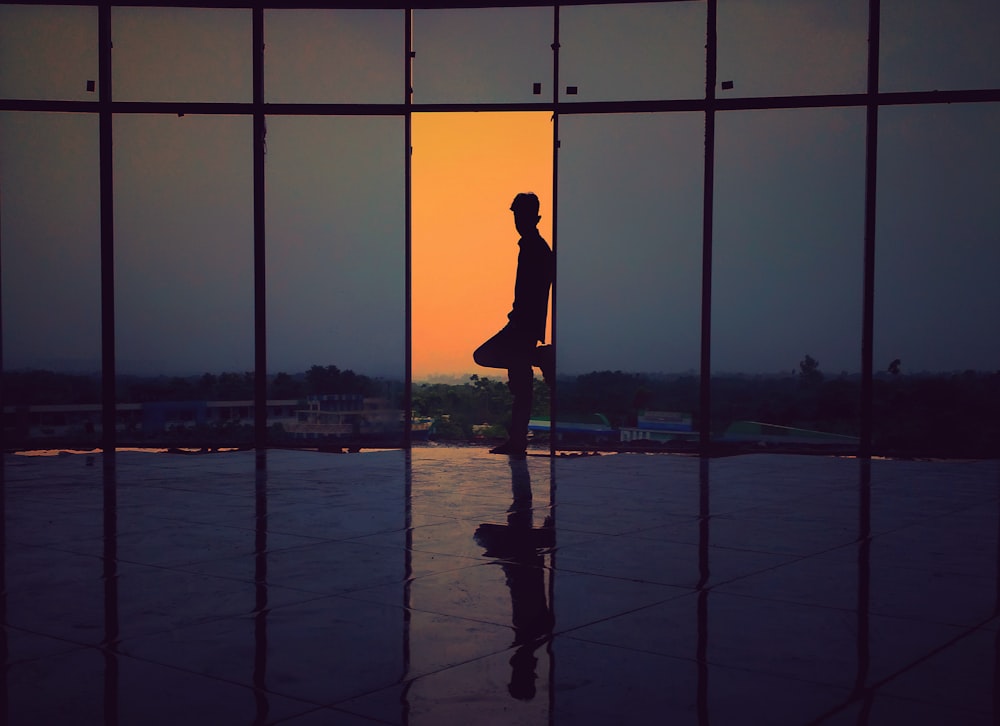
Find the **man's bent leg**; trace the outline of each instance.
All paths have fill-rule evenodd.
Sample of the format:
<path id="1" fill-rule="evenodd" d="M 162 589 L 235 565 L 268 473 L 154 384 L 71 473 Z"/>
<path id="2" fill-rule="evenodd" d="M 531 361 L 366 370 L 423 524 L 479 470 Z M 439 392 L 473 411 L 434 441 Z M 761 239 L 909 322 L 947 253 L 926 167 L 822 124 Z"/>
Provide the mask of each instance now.
<path id="1" fill-rule="evenodd" d="M 516 343 L 509 327 L 505 327 L 478 347 L 473 354 L 473 358 L 476 364 L 483 367 L 509 369 L 515 357 Z"/>

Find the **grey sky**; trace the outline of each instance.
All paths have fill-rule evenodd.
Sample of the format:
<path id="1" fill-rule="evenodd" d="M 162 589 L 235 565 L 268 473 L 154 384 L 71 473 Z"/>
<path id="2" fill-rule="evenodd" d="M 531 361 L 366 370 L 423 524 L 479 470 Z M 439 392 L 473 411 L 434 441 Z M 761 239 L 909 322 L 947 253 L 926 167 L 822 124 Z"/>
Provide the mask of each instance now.
<path id="1" fill-rule="evenodd" d="M 561 367 L 565 370 L 697 370 L 700 350 L 701 224 L 704 116 L 695 112 L 661 117 L 649 113 L 619 118 L 604 115 L 561 118 L 560 124 L 559 229 L 558 247 L 557 330 Z"/>
<path id="2" fill-rule="evenodd" d="M 178 370 L 186 356 L 206 371 L 253 369 L 253 343 L 245 331 L 253 326 L 253 204 L 251 140 L 252 120 L 247 117 L 132 115 L 116 119 L 114 132 L 115 158 L 115 263 L 117 353 L 122 371 Z"/>
<path id="3" fill-rule="evenodd" d="M 860 370 L 864 111 L 848 108 L 720 113 L 716 138 L 713 370 L 759 372 L 790 370 L 808 352 L 829 372 Z M 680 114 L 560 117 L 558 334 L 564 370 L 689 370 L 699 365 L 703 115 Z M 116 278 L 119 370 L 174 373 L 252 369 L 253 354 L 251 121 L 248 117 L 118 115 L 115 119 Z M 269 358 L 272 371 L 333 364 L 379 375 L 403 374 L 403 123 L 401 118 L 272 118 L 268 120 L 267 194 Z M 1000 339 L 987 333 L 1000 317 L 1000 204 L 1000 104 L 883 108 L 880 114 L 875 366 L 901 357 L 905 370 L 999 369 Z M 5 366 L 92 370 L 99 366 L 99 236 L 96 116 L 0 111 L 0 218 Z M 868 16 L 864 0 L 719 0 L 719 80 L 734 81 L 722 97 L 863 91 Z M 698 98 L 703 92 L 704 2 L 562 8 L 562 81 L 579 89 L 576 100 Z M 551 10 L 525 8 L 414 12 L 415 101 L 533 101 L 533 82 L 551 99 Z M 398 102 L 402 98 L 401 11 L 267 11 L 266 97 L 270 101 Z M 250 11 L 124 8 L 113 10 L 116 99 L 248 101 Z M 993 0 L 882 0 L 882 87 L 884 91 L 1000 87 L 1000 6 Z M 85 82 L 97 78 L 96 9 L 0 5 L 0 98 L 94 99 Z"/>

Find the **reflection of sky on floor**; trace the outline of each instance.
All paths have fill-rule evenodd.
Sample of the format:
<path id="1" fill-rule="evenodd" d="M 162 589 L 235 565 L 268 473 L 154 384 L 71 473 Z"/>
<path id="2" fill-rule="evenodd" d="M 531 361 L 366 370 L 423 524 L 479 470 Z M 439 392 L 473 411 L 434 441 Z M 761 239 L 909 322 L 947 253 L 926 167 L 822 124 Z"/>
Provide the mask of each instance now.
<path id="1" fill-rule="evenodd" d="M 111 713 L 123 721 L 207 724 L 245 722 L 433 724 L 482 722 L 540 724 L 691 722 L 745 722 L 748 712 L 772 723 L 992 723 L 996 706 L 998 512 L 996 462 L 873 461 L 868 479 L 857 460 L 785 455 L 752 455 L 711 460 L 665 455 L 614 455 L 510 462 L 479 449 L 424 448 L 347 455 L 268 451 L 266 472 L 255 473 L 252 452 L 185 456 L 123 451 L 114 474 L 86 464 L 84 456 L 8 457 L 5 468 L 6 715 L 11 723 L 105 723 Z"/>
<path id="2" fill-rule="evenodd" d="M 716 137 L 713 366 L 717 371 L 786 371 L 809 353 L 829 372 L 859 370 L 864 137 L 862 108 L 720 113 Z M 567 372 L 603 369 L 683 371 L 697 366 L 700 352 L 702 117 L 686 113 L 627 117 L 561 116 L 559 210 L 561 363 Z M 254 303 L 249 258 L 252 240 L 249 118 L 170 116 L 115 118 L 115 209 L 118 352 L 121 370 L 170 373 L 251 369 Z M 403 366 L 403 121 L 391 118 L 271 119 L 268 137 L 269 361 L 277 371 L 330 363 L 379 375 L 399 375 Z M 984 276 L 1000 265 L 992 191 L 1000 186 L 997 104 L 954 104 L 944 107 L 892 107 L 880 112 L 875 366 L 899 357 L 907 371 L 998 368 L 997 336 L 983 335 L 980 321 L 1000 317 L 1000 291 Z M 96 118 L 78 115 L 0 112 L 5 365 L 94 369 L 99 358 L 99 221 Z M 863 92 L 868 3 L 802 1 L 718 3 L 718 79 L 734 83 L 720 98 Z M 561 84 L 578 88 L 574 101 L 702 97 L 703 93 L 705 2 L 566 7 L 560 8 Z M 414 11 L 414 98 L 415 102 L 531 102 L 551 99 L 552 10 L 546 8 Z M 403 11 L 266 11 L 265 95 L 272 102 L 399 103 L 403 96 Z M 116 100 L 250 101 L 250 10 L 117 8 L 112 11 Z M 992 0 L 882 2 L 880 84 L 883 91 L 1000 87 L 993 39 L 1000 33 L 1000 9 Z M 97 78 L 96 7 L 0 6 L 0 98 L 94 100 L 86 82 Z M 476 228 L 455 224 L 450 232 L 476 249 Z M 456 348 L 453 370 L 468 370 L 467 353 Z M 454 178 L 455 195 L 477 181 Z M 442 312 L 441 329 L 458 324 Z M 475 171 L 489 179 L 491 164 Z"/>

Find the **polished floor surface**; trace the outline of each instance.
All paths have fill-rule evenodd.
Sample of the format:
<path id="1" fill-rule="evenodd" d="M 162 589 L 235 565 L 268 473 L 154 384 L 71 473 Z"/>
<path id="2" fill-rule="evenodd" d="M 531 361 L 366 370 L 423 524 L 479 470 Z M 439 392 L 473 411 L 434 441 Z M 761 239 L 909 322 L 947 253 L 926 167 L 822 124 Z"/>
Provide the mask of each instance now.
<path id="1" fill-rule="evenodd" d="M 1000 715 L 1000 497 L 1000 462 L 876 461 L 766 454 L 714 459 L 636 454 L 508 460 L 477 449 L 434 447 L 343 455 L 270 450 L 261 469 L 253 451 L 194 455 L 120 451 L 112 472 L 84 456 L 5 457 L 2 520 L 3 724 L 345 724 L 568 724 L 996 724 Z"/>

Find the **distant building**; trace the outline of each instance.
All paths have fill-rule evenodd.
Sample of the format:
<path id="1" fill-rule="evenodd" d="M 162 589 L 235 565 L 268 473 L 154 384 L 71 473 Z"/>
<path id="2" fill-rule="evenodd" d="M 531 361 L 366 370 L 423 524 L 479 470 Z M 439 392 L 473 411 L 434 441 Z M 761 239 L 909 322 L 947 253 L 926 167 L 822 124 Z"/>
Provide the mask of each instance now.
<path id="1" fill-rule="evenodd" d="M 295 420 L 284 424 L 284 431 L 297 439 L 344 439 L 375 438 L 398 436 L 402 433 L 404 412 L 397 408 L 390 408 L 388 400 L 379 398 L 366 398 L 359 394 L 329 394 L 308 397 L 307 408 L 297 410 Z"/>
<path id="2" fill-rule="evenodd" d="M 847 447 L 858 446 L 859 437 L 751 421 L 734 421 L 718 440 L 724 442 L 766 445 L 781 445 Z M 660 442 L 695 441 L 699 434 L 693 428 L 692 415 L 684 413 L 650 411 L 638 416 L 637 427 L 623 427 L 620 431 L 622 444 L 643 441 Z"/>
<path id="3" fill-rule="evenodd" d="M 637 416 L 637 425 L 633 427 L 621 427 L 620 432 L 620 440 L 623 444 L 639 441 L 664 442 L 682 440 L 694 440 L 697 436 L 697 432 L 693 431 L 691 414 L 685 413 L 661 411 L 647 411 Z"/>
<path id="4" fill-rule="evenodd" d="M 604 415 L 599 413 L 594 413 L 588 415 L 559 417 L 556 422 L 555 431 L 556 441 L 563 443 L 588 443 L 592 444 L 618 442 L 618 432 Z M 529 432 L 536 434 L 548 434 L 551 430 L 550 418 L 539 417 L 529 420 Z"/>
<path id="5" fill-rule="evenodd" d="M 751 421 L 735 421 L 727 429 L 721 440 L 729 442 L 768 444 L 789 444 L 819 446 L 842 446 L 855 447 L 859 445 L 860 439 L 854 436 L 830 433 Z"/>
<path id="6" fill-rule="evenodd" d="M 295 438 L 323 438 L 394 434 L 398 436 L 402 431 L 403 411 L 389 407 L 386 399 L 364 398 L 361 394 L 310 396 L 304 410 L 302 401 L 294 399 L 267 400 L 267 426 L 279 425 Z M 116 405 L 116 429 L 120 434 L 145 439 L 172 431 L 202 427 L 216 428 L 254 426 L 255 409 L 253 400 L 233 401 L 158 401 L 139 403 L 120 403 Z M 72 439 L 83 441 L 96 438 L 102 430 L 102 406 L 98 404 L 4 406 L 3 425 L 5 433 L 13 434 L 12 439 L 37 442 Z"/>

